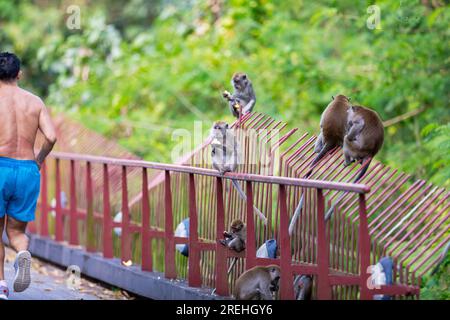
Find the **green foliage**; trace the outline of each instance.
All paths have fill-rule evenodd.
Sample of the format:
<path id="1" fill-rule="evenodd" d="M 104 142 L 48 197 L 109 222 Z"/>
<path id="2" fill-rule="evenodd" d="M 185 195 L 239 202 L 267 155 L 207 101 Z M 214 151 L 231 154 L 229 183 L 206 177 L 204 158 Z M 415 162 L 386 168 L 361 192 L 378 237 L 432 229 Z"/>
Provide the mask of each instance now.
<path id="1" fill-rule="evenodd" d="M 446 187 L 450 187 L 450 121 L 449 32 L 450 12 L 448 4 L 436 7 L 424 5 L 422 1 L 376 1 L 381 10 L 381 29 L 370 30 L 366 24 L 370 14 L 366 10 L 374 1 L 329 0 L 305 1 L 231 0 L 227 1 L 199 0 L 182 1 L 168 0 L 95 1 L 77 0 L 72 2 L 81 6 L 82 30 L 68 30 L 65 25 L 67 1 L 0 0 L 0 51 L 12 50 L 22 58 L 25 72 L 24 87 L 46 97 L 46 102 L 55 109 L 70 115 L 92 129 L 117 140 L 128 149 L 148 160 L 170 162 L 170 151 L 176 142 L 172 138 L 173 129 L 184 128 L 192 132 L 194 120 L 202 120 L 205 130 L 217 119 L 233 120 L 220 94 L 224 89 L 231 90 L 230 77 L 236 71 L 246 71 L 252 80 L 258 99 L 256 109 L 306 131 L 317 133 L 320 115 L 332 96 L 341 93 L 351 96 L 354 103 L 368 106 L 376 110 L 384 120 L 402 118 L 387 127 L 385 144 L 377 159 L 417 177 Z M 426 299 L 449 299 L 449 258 L 438 274 L 425 279 L 421 296 Z M 402 116 L 416 110 L 424 110 L 411 117 Z"/>
<path id="2" fill-rule="evenodd" d="M 116 139 L 127 148 L 149 160 L 170 161 L 170 151 L 174 143 L 170 134 L 173 128 L 193 129 L 193 120 L 203 120 L 205 129 L 218 118 L 231 120 L 226 104 L 221 97 L 221 91 L 230 88 L 229 80 L 233 72 L 240 70 L 247 72 L 254 83 L 258 98 L 256 108 L 303 130 L 317 133 L 320 114 L 332 96 L 341 93 L 349 95 L 355 103 L 373 107 L 385 121 L 424 107 L 423 112 L 387 127 L 385 144 L 378 158 L 384 162 L 421 178 L 427 178 L 441 185 L 449 186 L 448 124 L 450 117 L 449 99 L 448 46 L 450 11 L 448 6 L 428 7 L 417 1 L 376 1 L 381 10 L 381 29 L 370 30 L 366 25 L 370 1 L 304 1 L 230 0 L 217 7 L 216 1 L 129 1 L 125 6 L 119 1 L 82 2 L 82 30 L 69 32 L 64 26 L 65 12 L 62 6 L 40 7 L 38 15 L 34 1 L 14 2 L 0 0 L 0 10 L 10 21 L 2 24 L 0 35 L 3 44 L 25 57 L 28 85 L 45 94 L 49 91 L 46 102 L 55 108 L 71 114 L 93 129 Z"/>
<path id="3" fill-rule="evenodd" d="M 424 284 L 421 289 L 421 299 L 428 300 L 450 300 L 450 255 L 447 255 L 445 260 L 440 267 L 438 271 L 435 275 L 426 277 L 423 282 Z"/>

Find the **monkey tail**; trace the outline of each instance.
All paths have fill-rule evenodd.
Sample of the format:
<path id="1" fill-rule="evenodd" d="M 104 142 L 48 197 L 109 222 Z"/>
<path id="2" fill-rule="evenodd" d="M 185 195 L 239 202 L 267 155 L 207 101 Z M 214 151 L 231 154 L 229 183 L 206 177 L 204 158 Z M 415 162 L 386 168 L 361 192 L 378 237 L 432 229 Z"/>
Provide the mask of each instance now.
<path id="1" fill-rule="evenodd" d="M 449 241 L 446 246 L 445 246 L 441 255 L 441 258 L 439 262 L 433 270 L 432 269 L 431 275 L 433 275 L 438 271 L 440 267 L 443 263 L 444 262 L 447 255 L 450 249 L 450 241 Z"/>
<path id="2" fill-rule="evenodd" d="M 304 199 L 304 195 L 303 192 L 300 200 L 299 203 L 296 208 L 293 216 L 290 223 L 289 228 L 289 236 L 292 236 L 296 223 L 301 211 L 303 205 Z"/>
<path id="3" fill-rule="evenodd" d="M 311 176 L 316 165 L 333 147 L 328 144 L 324 146 L 320 152 L 312 162 L 310 165 L 310 169 L 309 170 L 302 178 L 307 179 Z M 292 236 L 297 220 L 301 212 L 303 206 L 304 198 L 304 194 L 302 193 L 300 200 L 295 210 L 289 226 L 289 235 Z"/>
<path id="4" fill-rule="evenodd" d="M 232 179 L 231 180 L 233 185 L 242 199 L 245 201 L 247 201 L 247 197 L 236 180 Z M 254 210 L 260 218 L 264 223 L 266 226 L 267 222 L 267 219 L 263 213 L 255 206 L 253 205 Z"/>
<path id="5" fill-rule="evenodd" d="M 362 179 L 367 171 L 372 160 L 372 158 L 370 157 L 363 162 L 363 166 L 360 172 L 353 182 L 354 183 L 356 183 Z M 325 216 L 325 221 L 328 221 L 331 217 L 337 204 L 338 203 L 339 203 L 346 194 L 348 192 L 344 192 L 332 205 L 328 210 Z"/>
<path id="6" fill-rule="evenodd" d="M 297 220 L 301 212 L 303 205 L 304 200 L 304 196 L 303 191 L 299 202 L 295 210 L 289 226 L 289 236 L 292 236 Z M 323 155 L 321 150 L 321 152 L 313 161 L 310 166 L 310 168 L 308 172 L 303 176 L 304 179 L 308 179 L 312 174 L 316 164 L 327 152 L 328 152 L 329 148 Z"/>
<path id="7" fill-rule="evenodd" d="M 369 167 L 372 160 L 372 158 L 370 157 L 366 159 L 367 160 L 363 163 L 363 167 L 362 169 L 358 175 L 353 182 L 354 183 L 356 183 L 363 178 Z"/>

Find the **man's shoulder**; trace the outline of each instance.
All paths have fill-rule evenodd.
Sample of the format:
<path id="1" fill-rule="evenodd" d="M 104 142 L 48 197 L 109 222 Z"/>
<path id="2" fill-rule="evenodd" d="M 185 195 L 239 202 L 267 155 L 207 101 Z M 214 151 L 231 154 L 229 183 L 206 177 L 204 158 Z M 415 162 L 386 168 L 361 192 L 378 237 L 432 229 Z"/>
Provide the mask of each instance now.
<path id="1" fill-rule="evenodd" d="M 22 95 L 27 101 L 30 104 L 38 108 L 41 108 L 45 105 L 43 101 L 40 97 L 36 95 L 31 92 L 21 88 L 20 87 L 20 91 Z"/>

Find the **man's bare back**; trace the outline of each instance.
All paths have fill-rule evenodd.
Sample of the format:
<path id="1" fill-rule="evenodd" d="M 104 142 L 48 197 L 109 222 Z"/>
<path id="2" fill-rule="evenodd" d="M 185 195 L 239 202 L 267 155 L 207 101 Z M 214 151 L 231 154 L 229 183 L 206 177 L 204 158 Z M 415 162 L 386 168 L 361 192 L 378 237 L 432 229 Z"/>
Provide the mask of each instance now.
<path id="1" fill-rule="evenodd" d="M 34 146 L 38 129 L 42 132 L 47 139 L 54 140 L 55 132 L 50 117 L 46 108 L 41 99 L 15 85 L 0 83 L 0 119 L 0 153 L 0 157 L 7 157 L 17 159 L 35 160 Z"/>

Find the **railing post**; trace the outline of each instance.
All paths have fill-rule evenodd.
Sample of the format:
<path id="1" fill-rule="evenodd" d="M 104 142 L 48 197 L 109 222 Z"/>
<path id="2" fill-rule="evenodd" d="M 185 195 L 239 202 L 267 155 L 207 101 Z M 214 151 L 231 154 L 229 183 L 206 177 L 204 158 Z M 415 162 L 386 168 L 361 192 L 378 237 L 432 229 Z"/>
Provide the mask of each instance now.
<path id="1" fill-rule="evenodd" d="M 175 256 L 175 248 L 173 226 L 172 196 L 171 190 L 170 171 L 166 170 L 165 173 L 165 277 L 169 279 L 176 279 Z"/>
<path id="2" fill-rule="evenodd" d="M 322 189 L 317 189 L 317 243 L 318 247 L 317 251 L 318 273 L 318 287 L 317 294 L 319 300 L 331 300 L 331 287 L 329 281 L 329 245 L 327 237 L 325 218 L 324 205 L 324 198 Z"/>
<path id="3" fill-rule="evenodd" d="M 47 237 L 49 235 L 48 230 L 48 202 L 47 173 L 46 164 L 47 163 L 43 162 L 41 168 L 41 195 L 40 218 L 40 232 L 41 236 Z"/>
<path id="4" fill-rule="evenodd" d="M 201 287 L 200 259 L 200 252 L 198 246 L 198 219 L 196 203 L 196 198 L 195 181 L 194 174 L 190 173 L 189 176 L 189 261 L 188 259 L 189 267 L 188 282 L 190 287 Z"/>
<path id="5" fill-rule="evenodd" d="M 126 166 L 122 166 L 122 212 L 121 235 L 121 259 L 126 262 L 131 259 L 131 238 L 129 232 L 129 224 L 130 218 L 128 200 L 127 176 L 127 170 Z"/>
<path id="6" fill-rule="evenodd" d="M 142 173 L 142 270 L 147 271 L 152 271 L 153 267 L 152 262 L 152 251 L 150 233 L 150 221 L 149 202 L 148 183 L 147 168 L 143 168 Z"/>
<path id="7" fill-rule="evenodd" d="M 289 220 L 287 208 L 286 185 L 279 185 L 280 225 L 280 266 L 281 270 L 280 281 L 280 298 L 283 300 L 290 300 L 294 299 L 293 281 L 292 264 L 292 259 L 291 242 L 288 229 L 289 227 Z"/>
<path id="8" fill-rule="evenodd" d="M 250 269 L 256 265 L 256 256 L 255 229 L 253 201 L 253 194 L 252 185 L 251 181 L 247 181 L 246 184 L 247 204 L 246 202 L 247 225 L 247 232 L 246 255 L 246 270 Z"/>
<path id="9" fill-rule="evenodd" d="M 365 195 L 360 193 L 359 198 L 359 245 L 360 267 L 360 300 L 370 300 L 373 298 L 370 292 L 368 285 L 368 280 L 370 276 L 368 269 L 370 265 L 370 251 L 371 247 L 370 242 L 370 236 L 369 234 L 367 217 Z"/>
<path id="10" fill-rule="evenodd" d="M 103 165 L 103 254 L 104 258 L 113 258 L 113 248 L 112 227 L 112 223 L 110 207 L 109 179 L 108 166 L 105 162 Z"/>
<path id="11" fill-rule="evenodd" d="M 75 166 L 75 161 L 70 159 L 70 228 L 69 245 L 78 245 L 78 217 L 77 210 L 76 189 Z"/>
<path id="12" fill-rule="evenodd" d="M 56 192 L 55 199 L 56 197 L 55 219 L 55 240 L 58 241 L 63 241 L 63 217 L 61 199 L 61 185 L 60 164 L 60 160 L 56 157 L 55 164 L 55 180 L 56 178 L 55 185 Z"/>
<path id="13" fill-rule="evenodd" d="M 219 241 L 225 228 L 225 218 L 223 196 L 223 181 L 221 177 L 217 177 L 216 180 L 217 207 L 216 218 L 216 258 L 215 265 L 216 279 L 215 283 L 217 295 L 226 296 L 228 295 L 228 291 L 227 258 L 227 250 L 228 250 L 225 246 L 221 245 Z"/>
<path id="14" fill-rule="evenodd" d="M 90 162 L 86 162 L 86 182 L 87 204 L 86 230 L 86 248 L 88 252 L 95 252 L 95 236 L 93 228 L 94 224 L 94 219 L 93 196 L 92 171 Z"/>

